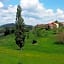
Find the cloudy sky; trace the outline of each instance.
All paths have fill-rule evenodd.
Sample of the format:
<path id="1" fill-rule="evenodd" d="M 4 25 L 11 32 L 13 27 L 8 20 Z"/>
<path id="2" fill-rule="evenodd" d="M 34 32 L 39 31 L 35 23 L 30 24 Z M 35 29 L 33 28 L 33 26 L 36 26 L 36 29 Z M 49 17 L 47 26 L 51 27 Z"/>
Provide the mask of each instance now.
<path id="1" fill-rule="evenodd" d="M 16 12 L 17 6 L 19 3 L 21 6 L 23 11 L 22 12 L 22 16 L 24 19 L 25 24 L 32 25 L 34 25 L 44 23 L 49 23 L 53 21 L 57 20 L 61 22 L 63 22 L 64 20 L 64 7 L 63 3 L 64 5 L 64 0 L 0 0 L 0 25 L 1 25 L 9 23 L 15 23 Z"/>

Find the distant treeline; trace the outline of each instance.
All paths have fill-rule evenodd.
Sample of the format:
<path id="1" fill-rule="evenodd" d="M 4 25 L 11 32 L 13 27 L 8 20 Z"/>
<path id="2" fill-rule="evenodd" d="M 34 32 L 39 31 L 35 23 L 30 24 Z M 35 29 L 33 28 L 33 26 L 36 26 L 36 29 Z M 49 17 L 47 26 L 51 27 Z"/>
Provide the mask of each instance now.
<path id="1" fill-rule="evenodd" d="M 0 26 L 0 36 L 4 35 L 5 36 L 9 34 L 11 34 L 15 32 L 15 24 L 13 23 L 9 23 L 11 24 L 7 24 Z M 31 31 L 33 26 L 29 25 L 25 25 L 25 30 L 27 33 L 30 29 Z"/>

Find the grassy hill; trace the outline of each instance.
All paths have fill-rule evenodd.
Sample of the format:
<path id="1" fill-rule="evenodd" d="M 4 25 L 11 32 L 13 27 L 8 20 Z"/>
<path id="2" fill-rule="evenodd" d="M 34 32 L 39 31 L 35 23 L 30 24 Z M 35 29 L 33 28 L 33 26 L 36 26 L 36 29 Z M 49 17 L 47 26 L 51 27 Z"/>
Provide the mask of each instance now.
<path id="1" fill-rule="evenodd" d="M 54 41 L 55 36 L 53 35 L 52 35 L 45 37 L 38 38 L 38 37 L 33 37 L 35 36 L 31 34 L 33 33 L 30 33 L 30 37 L 28 40 L 26 37 L 25 43 L 24 50 L 17 50 L 18 48 L 16 44 L 15 45 L 15 41 L 14 38 L 15 40 L 14 34 L 6 36 L 7 37 L 2 36 L 4 37 L 0 37 L 0 64 L 64 64 L 64 45 L 58 45 L 54 44 L 55 40 Z M 36 45 L 32 45 L 32 40 L 35 38 L 36 38 L 38 42 Z"/>

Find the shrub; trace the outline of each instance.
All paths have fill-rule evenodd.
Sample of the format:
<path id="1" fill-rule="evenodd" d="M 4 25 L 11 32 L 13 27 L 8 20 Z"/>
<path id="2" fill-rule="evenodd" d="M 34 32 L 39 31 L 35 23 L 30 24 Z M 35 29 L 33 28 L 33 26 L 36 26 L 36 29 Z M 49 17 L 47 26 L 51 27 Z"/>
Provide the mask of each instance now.
<path id="1" fill-rule="evenodd" d="M 8 27 L 6 27 L 4 32 L 4 36 L 11 34 L 10 33 L 10 31 Z"/>
<path id="2" fill-rule="evenodd" d="M 33 40 L 32 43 L 33 44 L 37 43 L 37 41 L 35 40 Z"/>
<path id="3" fill-rule="evenodd" d="M 56 36 L 56 44 L 64 44 L 64 32 L 62 32 L 58 34 Z"/>

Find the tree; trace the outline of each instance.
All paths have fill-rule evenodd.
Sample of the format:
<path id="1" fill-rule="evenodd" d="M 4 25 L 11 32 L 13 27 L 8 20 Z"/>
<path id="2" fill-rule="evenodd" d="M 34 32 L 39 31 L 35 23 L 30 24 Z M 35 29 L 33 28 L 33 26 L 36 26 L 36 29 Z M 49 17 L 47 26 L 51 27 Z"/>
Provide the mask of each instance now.
<path id="1" fill-rule="evenodd" d="M 15 32 L 16 38 L 15 37 L 16 43 L 19 47 L 21 49 L 24 45 L 25 36 L 24 31 L 25 33 L 24 26 L 24 20 L 21 15 L 22 10 L 20 6 L 19 4 L 17 8 L 16 19 L 16 28 Z"/>
<path id="2" fill-rule="evenodd" d="M 58 23 L 57 19 L 55 22 L 56 23 Z"/>
<path id="3" fill-rule="evenodd" d="M 10 34 L 10 28 L 9 27 L 5 27 L 4 37 L 5 36 L 6 36 Z"/>

